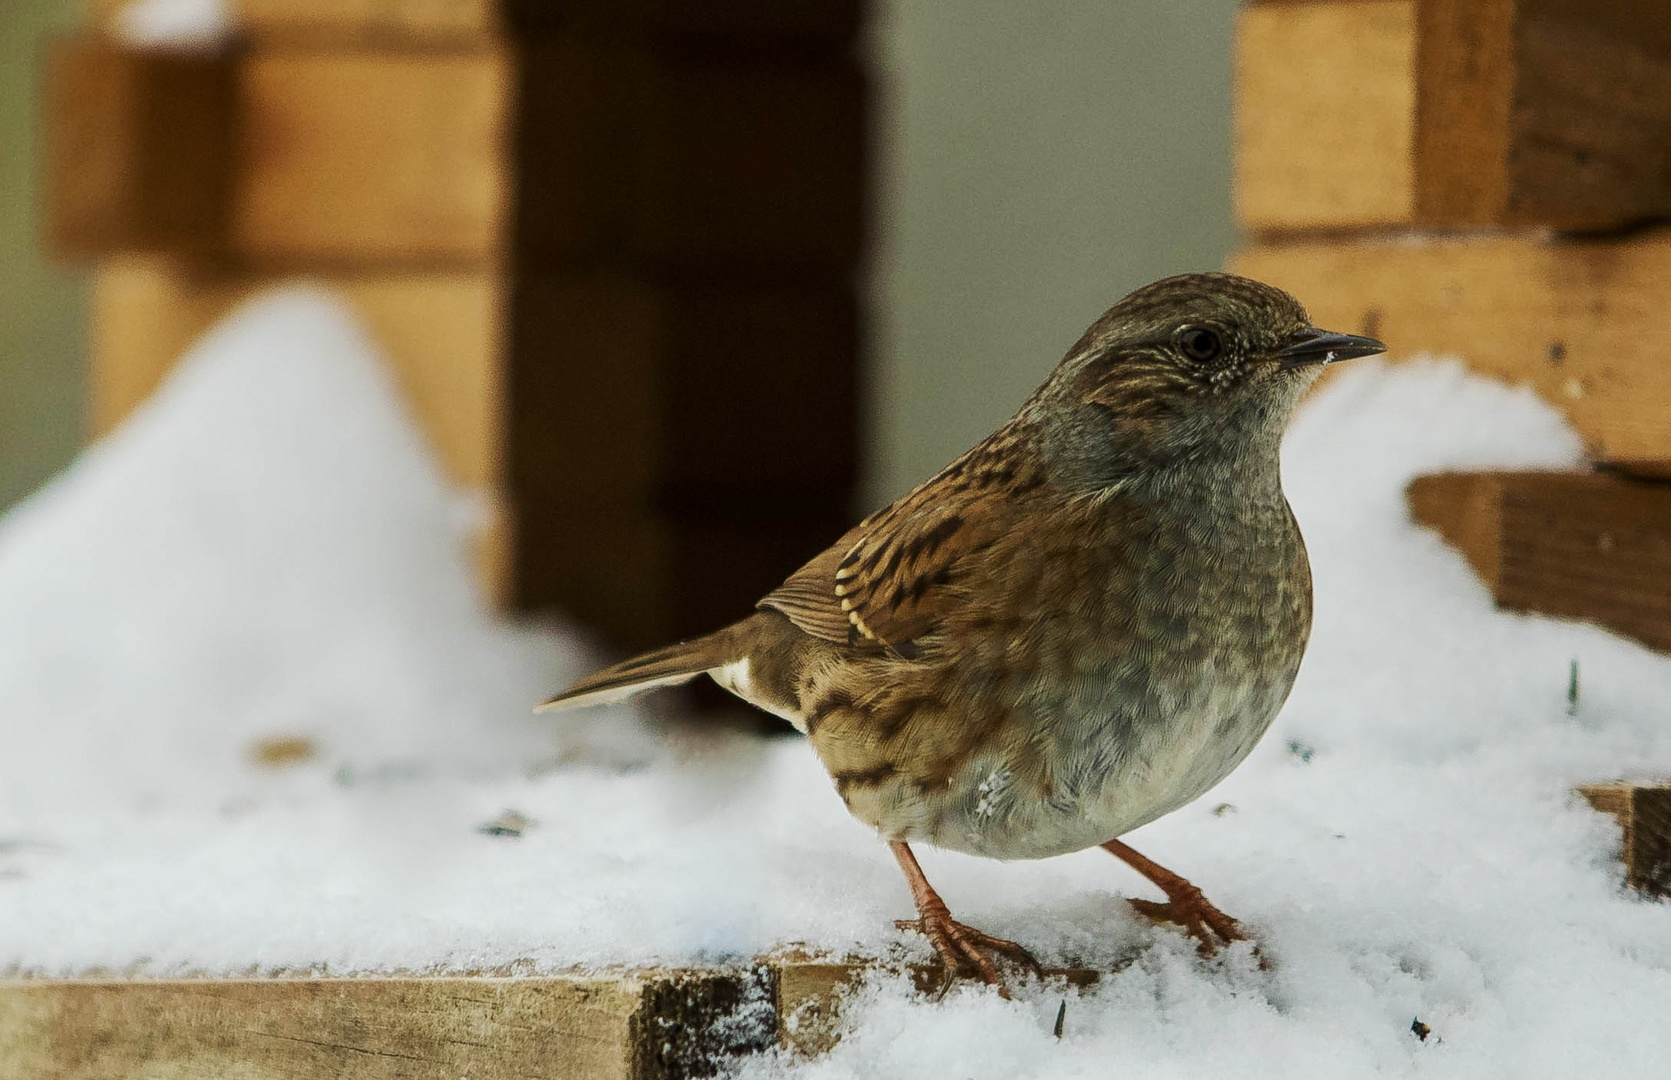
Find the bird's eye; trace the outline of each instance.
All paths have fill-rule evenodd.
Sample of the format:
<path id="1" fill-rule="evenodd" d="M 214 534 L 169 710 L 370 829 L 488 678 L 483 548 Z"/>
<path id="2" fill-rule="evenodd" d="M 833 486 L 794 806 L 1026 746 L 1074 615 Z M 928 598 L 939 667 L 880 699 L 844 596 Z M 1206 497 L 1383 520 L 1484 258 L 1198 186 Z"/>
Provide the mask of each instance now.
<path id="1" fill-rule="evenodd" d="M 1202 327 L 1188 327 L 1179 332 L 1177 339 L 1178 345 L 1187 357 L 1194 361 L 1202 363 L 1209 362 L 1217 358 L 1223 350 L 1222 341 L 1217 333 L 1210 329 Z"/>

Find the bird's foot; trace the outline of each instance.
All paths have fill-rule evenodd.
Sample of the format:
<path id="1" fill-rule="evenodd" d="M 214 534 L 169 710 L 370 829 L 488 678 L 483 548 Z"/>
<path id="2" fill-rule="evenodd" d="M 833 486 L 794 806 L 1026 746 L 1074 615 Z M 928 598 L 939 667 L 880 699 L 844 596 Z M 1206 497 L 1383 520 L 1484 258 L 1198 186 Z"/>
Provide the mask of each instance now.
<path id="1" fill-rule="evenodd" d="M 1015 942 L 993 936 L 953 920 L 945 909 L 925 911 L 920 919 L 895 921 L 897 929 L 917 931 L 927 937 L 941 958 L 945 969 L 945 979 L 939 992 L 942 997 L 957 977 L 973 976 L 996 988 L 1001 997 L 1008 999 L 1010 995 L 997 967 L 989 953 L 998 955 L 1028 969 L 1039 978 L 1043 977 L 1043 968 L 1027 949 Z"/>
<path id="2" fill-rule="evenodd" d="M 1167 902 L 1159 902 L 1138 898 L 1128 898 L 1127 902 L 1140 913 L 1157 922 L 1164 921 L 1176 924 L 1197 941 L 1197 950 L 1203 956 L 1212 956 L 1221 946 L 1248 939 L 1238 922 L 1214 906 L 1197 887 L 1181 879 L 1179 883 L 1169 888 Z"/>

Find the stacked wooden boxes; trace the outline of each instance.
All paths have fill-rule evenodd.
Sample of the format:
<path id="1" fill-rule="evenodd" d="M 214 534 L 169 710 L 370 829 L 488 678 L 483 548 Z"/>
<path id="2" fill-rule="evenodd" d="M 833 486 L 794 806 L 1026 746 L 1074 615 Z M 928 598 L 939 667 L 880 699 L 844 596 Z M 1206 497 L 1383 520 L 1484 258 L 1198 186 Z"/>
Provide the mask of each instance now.
<path id="1" fill-rule="evenodd" d="M 1317 323 L 1383 337 L 1395 359 L 1421 353 L 1459 357 L 1481 372 L 1531 386 L 1565 413 L 1599 467 L 1596 472 L 1454 473 L 1417 478 L 1407 493 L 1412 513 L 1460 548 L 1504 607 L 1594 621 L 1663 650 L 1671 650 L 1671 310 L 1671 207 L 1671 5 L 1659 0 L 1257 0 L 1240 12 L 1236 67 L 1236 212 L 1250 242 L 1231 259 L 1231 269 L 1287 288 L 1303 299 Z M 1578 794 L 1622 823 L 1627 882 L 1650 894 L 1671 895 L 1671 787 L 1614 782 L 1583 787 Z"/>
<path id="2" fill-rule="evenodd" d="M 49 69 L 47 133 L 51 240 L 60 253 L 97 260 L 90 414 L 96 435 L 140 402 L 194 337 L 244 296 L 297 275 L 327 282 L 350 300 L 383 346 L 452 479 L 491 507 L 480 560 L 488 592 L 519 609 L 561 608 L 627 648 L 698 631 L 735 617 L 846 524 L 855 465 L 858 322 L 853 284 L 863 252 L 865 84 L 853 57 L 859 1 L 671 0 L 381 0 L 238 0 L 239 40 L 209 54 L 130 49 L 94 33 L 59 45 Z"/>
<path id="3" fill-rule="evenodd" d="M 1421 353 L 1458 356 L 1482 372 L 1531 386 L 1565 413 L 1609 475 L 1527 478 L 1497 485 L 1463 477 L 1427 478 L 1412 492 L 1416 511 L 1457 539 L 1506 605 L 1597 621 L 1671 650 L 1671 491 L 1626 478 L 1663 474 L 1671 446 L 1671 229 L 1655 222 L 1671 217 L 1671 4 L 1653 0 L 1274 0 L 1249 4 L 1240 13 L 1236 74 L 1236 210 L 1251 242 L 1231 260 L 1233 269 L 1293 290 L 1319 322 L 1384 338 L 1396 358 Z"/>

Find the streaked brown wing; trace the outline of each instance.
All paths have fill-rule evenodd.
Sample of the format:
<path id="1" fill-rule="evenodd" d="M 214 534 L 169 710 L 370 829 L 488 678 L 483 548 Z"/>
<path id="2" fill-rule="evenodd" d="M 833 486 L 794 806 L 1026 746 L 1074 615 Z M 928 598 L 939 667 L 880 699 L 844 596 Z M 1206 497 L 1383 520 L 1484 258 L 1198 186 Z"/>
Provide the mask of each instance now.
<path id="1" fill-rule="evenodd" d="M 1012 526 L 1015 520 L 1013 474 L 980 468 L 978 463 L 992 456 L 993 446 L 983 445 L 893 504 L 875 512 L 761 600 L 759 606 L 779 610 L 806 633 L 826 640 L 858 643 L 868 641 L 899 651 L 909 651 L 910 643 L 933 630 L 948 611 L 959 602 L 977 557 Z"/>

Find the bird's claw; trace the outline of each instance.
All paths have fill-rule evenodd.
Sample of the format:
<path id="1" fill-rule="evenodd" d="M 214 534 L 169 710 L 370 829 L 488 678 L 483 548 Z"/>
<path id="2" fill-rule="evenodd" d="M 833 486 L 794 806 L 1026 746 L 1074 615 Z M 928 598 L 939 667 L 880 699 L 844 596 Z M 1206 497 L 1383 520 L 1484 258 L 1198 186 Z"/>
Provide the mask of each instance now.
<path id="1" fill-rule="evenodd" d="M 1127 902 L 1136 910 L 1153 921 L 1164 921 L 1176 924 L 1197 941 L 1197 951 L 1203 956 L 1212 956 L 1220 947 L 1249 938 L 1237 921 L 1217 908 L 1194 886 L 1179 890 L 1164 903 L 1138 898 L 1127 898 Z"/>
<path id="2" fill-rule="evenodd" d="M 1015 942 L 993 936 L 944 916 L 929 914 L 921 918 L 896 920 L 896 928 L 919 932 L 928 938 L 943 961 L 945 977 L 935 998 L 943 997 L 958 976 L 973 976 L 996 988 L 1001 997 L 1008 999 L 1010 995 L 997 967 L 988 953 L 994 953 L 1030 970 L 1036 977 L 1043 978 L 1043 968 L 1027 949 Z"/>

